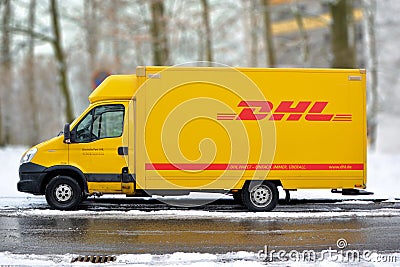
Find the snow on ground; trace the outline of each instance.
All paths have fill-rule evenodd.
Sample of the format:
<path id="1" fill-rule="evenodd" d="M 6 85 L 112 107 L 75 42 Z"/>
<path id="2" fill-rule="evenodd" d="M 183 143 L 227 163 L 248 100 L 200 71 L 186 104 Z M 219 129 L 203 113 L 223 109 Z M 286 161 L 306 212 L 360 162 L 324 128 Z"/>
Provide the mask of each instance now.
<path id="1" fill-rule="evenodd" d="M 273 212 L 213 212 L 202 210 L 168 210 L 146 211 L 139 210 L 119 211 L 101 211 L 101 217 L 111 219 L 133 218 L 136 220 L 159 220 L 178 219 L 182 220 L 189 219 L 207 219 L 230 220 L 253 220 L 274 221 L 304 219 L 309 219 L 356 218 L 381 217 L 400 217 L 400 209 L 388 208 L 372 210 L 362 210 L 362 208 L 352 211 L 345 211 L 338 209 L 334 209 L 327 211 L 311 212 L 307 211 L 299 212 Z M 45 209 L 32 209 L 14 210 L 0 209 L 0 216 L 30 217 L 41 216 L 49 217 L 90 218 L 94 219 L 99 217 L 99 211 L 76 210 L 70 211 L 65 211 Z M 44 201 L 37 199 L 44 204 Z"/>
<path id="2" fill-rule="evenodd" d="M 17 183 L 19 179 L 18 175 L 18 171 L 20 159 L 22 155 L 27 149 L 23 147 L 8 147 L 0 149 L 0 166 L 1 164 L 0 173 L 0 179 L 1 183 L 0 190 L 0 196 L 12 196 L 16 197 L 19 196 L 23 197 L 27 195 L 17 191 Z"/>
<path id="3" fill-rule="evenodd" d="M 317 252 L 316 256 L 311 258 L 309 254 L 302 255 L 302 251 L 291 253 L 279 258 L 273 255 L 274 261 L 272 262 L 263 253 L 263 251 L 255 252 L 238 251 L 225 254 L 193 253 L 188 253 L 178 252 L 171 254 L 160 255 L 150 254 L 139 254 L 117 255 L 115 261 L 104 264 L 83 263 L 79 262 L 71 263 L 72 259 L 77 258 L 77 255 L 65 254 L 67 255 L 46 255 L 16 254 L 5 252 L 0 252 L 0 261 L 2 265 L 47 266 L 61 265 L 62 266 L 129 266 L 187 266 L 191 267 L 206 266 L 231 266 L 235 267 L 246 266 L 337 266 L 353 265 L 372 266 L 397 266 L 400 261 L 400 253 L 382 254 L 376 252 L 372 252 L 364 257 L 362 254 L 360 258 L 349 257 L 343 256 L 338 253 L 331 256 L 322 257 L 321 252 Z"/>

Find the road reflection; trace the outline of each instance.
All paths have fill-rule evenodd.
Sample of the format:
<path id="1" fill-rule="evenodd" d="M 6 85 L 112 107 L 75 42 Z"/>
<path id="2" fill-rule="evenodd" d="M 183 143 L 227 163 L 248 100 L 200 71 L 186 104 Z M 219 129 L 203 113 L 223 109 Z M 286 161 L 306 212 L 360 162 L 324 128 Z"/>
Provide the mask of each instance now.
<path id="1" fill-rule="evenodd" d="M 6 217 L 0 217 L 0 238 L 5 241 L 1 244 L 1 250 L 19 253 L 54 254 L 79 253 L 126 254 L 135 253 L 170 253 L 179 251 L 186 252 L 222 253 L 233 251 L 258 251 L 267 245 L 272 249 L 297 250 L 313 249 L 318 251 L 330 248 L 337 249 L 336 242 L 339 238 L 344 238 L 348 241 L 350 249 L 363 249 L 394 250 L 398 249 L 397 241 L 400 228 L 400 218 L 373 218 L 333 219 L 251 220 L 189 220 L 170 219 L 166 220 L 153 220 L 85 218 L 53 218 L 37 217 L 33 218 L 23 217 L 18 218 Z"/>

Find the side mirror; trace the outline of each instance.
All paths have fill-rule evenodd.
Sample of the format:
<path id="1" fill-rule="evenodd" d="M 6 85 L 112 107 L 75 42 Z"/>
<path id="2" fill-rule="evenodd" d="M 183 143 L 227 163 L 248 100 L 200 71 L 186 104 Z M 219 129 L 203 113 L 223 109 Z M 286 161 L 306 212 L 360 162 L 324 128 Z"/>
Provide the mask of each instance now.
<path id="1" fill-rule="evenodd" d="M 71 143 L 71 138 L 70 125 L 68 122 L 66 125 L 65 123 L 64 130 L 64 143 L 69 144 Z"/>

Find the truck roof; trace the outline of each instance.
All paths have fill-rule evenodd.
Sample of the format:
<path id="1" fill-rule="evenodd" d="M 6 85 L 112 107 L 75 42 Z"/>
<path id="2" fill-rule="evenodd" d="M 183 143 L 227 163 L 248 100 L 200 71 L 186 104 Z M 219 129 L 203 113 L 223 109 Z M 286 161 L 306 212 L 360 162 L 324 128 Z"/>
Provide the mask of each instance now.
<path id="1" fill-rule="evenodd" d="M 122 75 L 112 75 L 108 77 L 90 94 L 89 99 L 90 103 L 94 103 L 99 101 L 112 100 L 131 100 L 137 90 L 140 86 L 139 79 L 143 81 L 147 79 L 146 75 L 153 75 L 165 71 L 200 71 L 198 70 L 206 71 L 230 71 L 235 70 L 243 73 L 250 72 L 314 72 L 332 72 L 355 73 L 365 73 L 365 69 L 335 69 L 313 68 L 303 69 L 305 68 L 246 68 L 212 67 L 185 67 L 177 66 L 179 67 L 157 66 L 138 66 L 136 69 L 136 74 Z"/>
<path id="2" fill-rule="evenodd" d="M 136 75 L 132 74 L 133 75 L 112 75 L 108 77 L 89 95 L 89 99 L 90 103 L 107 100 L 130 100 L 133 96 L 138 87 Z"/>

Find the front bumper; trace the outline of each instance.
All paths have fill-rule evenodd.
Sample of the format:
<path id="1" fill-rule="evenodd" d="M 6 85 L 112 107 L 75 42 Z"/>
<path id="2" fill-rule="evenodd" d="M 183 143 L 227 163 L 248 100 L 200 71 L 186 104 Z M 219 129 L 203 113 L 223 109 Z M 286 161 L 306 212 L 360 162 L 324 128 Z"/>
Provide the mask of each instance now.
<path id="1" fill-rule="evenodd" d="M 21 165 L 20 164 L 19 173 L 20 181 L 18 182 L 17 187 L 18 191 L 23 192 L 39 195 L 43 194 L 41 188 L 43 180 L 46 174 L 45 172 L 46 168 L 40 165 L 32 163 L 25 163 Z"/>

